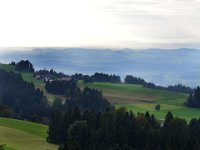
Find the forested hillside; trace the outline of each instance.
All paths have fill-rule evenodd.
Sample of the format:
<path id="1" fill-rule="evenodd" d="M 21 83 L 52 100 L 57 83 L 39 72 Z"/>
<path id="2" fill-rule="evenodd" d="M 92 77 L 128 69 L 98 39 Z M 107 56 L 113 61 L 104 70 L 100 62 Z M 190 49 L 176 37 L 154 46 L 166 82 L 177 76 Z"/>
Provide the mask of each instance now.
<path id="1" fill-rule="evenodd" d="M 46 120 L 45 117 L 49 117 L 49 107 L 48 102 L 44 95 L 43 96 L 43 92 L 38 89 L 36 89 L 33 83 L 31 83 L 24 81 L 21 75 L 13 72 L 7 72 L 1 69 L 0 70 L 0 104 L 2 109 L 1 112 L 0 116 L 11 117 L 15 117 L 21 119 L 26 119 L 34 121 L 38 121 L 43 122 L 41 121 Z"/>
<path id="2" fill-rule="evenodd" d="M 96 113 L 93 111 L 86 111 L 82 115 L 78 110 L 70 111 L 65 113 L 61 111 L 57 110 L 52 114 L 51 120 L 49 125 L 49 129 L 47 141 L 52 143 L 61 144 L 59 150 L 126 150 L 192 150 L 196 150 L 200 149 L 200 119 L 193 119 L 188 125 L 186 120 L 174 117 L 169 111 L 164 120 L 162 124 L 152 115 L 147 112 L 144 114 L 139 113 L 135 115 L 131 112 L 127 112 L 125 108 L 119 108 L 117 111 L 113 112 L 108 111 L 104 113 Z"/>

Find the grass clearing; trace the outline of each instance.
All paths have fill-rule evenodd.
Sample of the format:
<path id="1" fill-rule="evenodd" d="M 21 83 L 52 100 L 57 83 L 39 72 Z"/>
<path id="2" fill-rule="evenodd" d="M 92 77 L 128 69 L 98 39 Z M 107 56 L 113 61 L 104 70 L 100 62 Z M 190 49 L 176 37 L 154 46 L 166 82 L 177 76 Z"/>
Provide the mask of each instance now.
<path id="1" fill-rule="evenodd" d="M 42 138 L 46 138 L 47 137 L 47 133 L 48 127 L 44 125 L 40 124 L 27 121 L 18 120 L 16 119 L 4 118 L 0 118 L 0 126 L 1 126 L 17 129 L 34 135 L 38 136 Z"/>
<path id="2" fill-rule="evenodd" d="M 89 87 L 98 89 L 102 91 L 105 97 L 109 98 L 115 103 L 112 99 L 115 98 L 116 100 L 119 98 L 124 99 L 126 104 L 127 99 L 129 103 L 131 103 L 131 99 L 134 103 L 135 101 L 139 102 L 160 103 L 177 105 L 181 106 L 183 104 L 187 97 L 187 94 L 172 92 L 164 90 L 152 89 L 143 87 L 142 85 L 128 84 L 109 83 L 101 82 L 87 83 L 79 82 L 78 84 L 82 89 L 87 86 Z M 122 99 L 121 103 L 124 103 Z M 118 102 L 118 101 L 116 102 L 117 104 Z"/>
<path id="3" fill-rule="evenodd" d="M 192 118 L 199 118 L 200 116 L 200 109 L 190 108 L 183 106 L 178 106 L 165 104 L 161 104 L 160 103 L 161 107 L 160 111 L 156 111 L 155 109 L 155 105 L 157 104 L 137 103 L 139 104 L 116 104 L 115 107 L 117 108 L 122 107 L 126 107 L 129 111 L 132 110 L 136 115 L 138 112 L 143 113 L 147 113 L 145 112 L 149 111 L 149 113 L 155 115 L 155 117 L 161 120 L 163 120 L 165 117 L 168 111 L 171 111 L 174 117 L 184 118 L 185 119 L 189 122 Z"/>
<path id="4" fill-rule="evenodd" d="M 10 150 L 48 150 L 57 150 L 58 146 L 53 144 L 48 143 L 46 142 L 47 132 L 48 127 L 47 126 L 31 122 L 13 119 L 5 118 L 0 118 L 0 144 L 6 144 L 5 150 Z"/>
<path id="5" fill-rule="evenodd" d="M 57 150 L 58 146 L 56 145 L 51 144 L 47 143 L 45 139 L 29 133 L 17 129 L 1 126 L 0 127 L 0 135 L 1 143 L 6 144 L 6 150 Z"/>

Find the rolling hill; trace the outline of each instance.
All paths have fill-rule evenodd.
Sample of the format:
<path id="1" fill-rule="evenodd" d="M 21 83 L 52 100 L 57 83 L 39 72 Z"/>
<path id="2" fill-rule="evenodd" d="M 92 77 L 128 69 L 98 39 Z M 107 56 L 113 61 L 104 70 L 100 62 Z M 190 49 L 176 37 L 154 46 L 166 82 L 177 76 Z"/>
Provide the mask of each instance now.
<path id="1" fill-rule="evenodd" d="M 184 118 L 188 121 L 189 121 L 193 118 L 199 118 L 200 114 L 200 109 L 193 108 L 189 108 L 185 106 L 184 107 L 184 103 L 187 99 L 188 95 L 183 93 L 179 93 L 162 90 L 146 88 L 141 85 L 130 84 L 102 83 L 88 83 L 86 84 L 82 82 L 79 82 L 79 86 L 82 88 L 86 86 L 98 89 L 102 91 L 104 95 L 110 102 L 114 104 L 116 108 L 122 107 L 126 107 L 128 110 L 132 110 L 136 115 L 139 112 L 146 113 L 144 112 L 149 111 L 150 113 L 155 115 L 158 119 L 163 120 L 168 111 L 171 111 L 174 116 L 177 117 Z M 160 111 L 156 111 L 155 108 L 156 104 L 160 104 L 162 106 L 161 107 Z"/>

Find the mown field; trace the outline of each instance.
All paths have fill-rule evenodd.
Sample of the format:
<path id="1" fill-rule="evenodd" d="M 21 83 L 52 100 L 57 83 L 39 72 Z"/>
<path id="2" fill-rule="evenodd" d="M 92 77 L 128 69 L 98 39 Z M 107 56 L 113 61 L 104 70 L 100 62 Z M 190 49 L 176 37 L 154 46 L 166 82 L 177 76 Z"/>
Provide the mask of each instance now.
<path id="1" fill-rule="evenodd" d="M 120 107 L 125 107 L 129 110 L 131 110 L 136 114 L 139 112 L 145 113 L 147 111 L 154 115 L 161 120 L 165 118 L 166 113 L 170 110 L 173 114 L 175 116 L 179 117 L 184 118 L 188 121 L 189 121 L 193 118 L 199 118 L 200 116 L 200 109 L 190 108 L 184 106 L 184 103 L 187 99 L 188 95 L 186 94 L 173 92 L 162 90 L 155 89 L 145 88 L 141 85 L 127 84 L 105 83 L 83 83 L 82 81 L 78 81 L 78 86 L 82 89 L 87 86 L 93 88 L 95 88 L 102 91 L 104 96 L 117 108 Z M 35 85 L 37 87 L 44 91 L 45 96 L 46 95 L 50 102 L 52 102 L 56 97 L 60 98 L 64 100 L 65 99 L 63 96 L 59 95 L 59 96 L 47 93 L 44 88 L 44 82 L 40 80 L 36 80 L 31 73 L 22 73 L 23 78 L 27 81 L 29 82 L 33 82 Z M 161 110 L 156 112 L 155 108 L 156 104 L 160 104 L 161 106 Z M 8 65 L 3 65 L 4 70 L 14 69 Z M 1 64 L 0 67 L 1 69 Z"/>
<path id="2" fill-rule="evenodd" d="M 116 108 L 122 107 L 126 107 L 128 110 L 132 110 L 136 115 L 139 111 L 140 112 L 144 113 L 148 111 L 152 114 L 154 114 L 158 119 L 163 120 L 168 111 L 171 111 L 175 117 L 185 118 L 188 122 L 189 121 L 193 118 L 199 118 L 200 116 L 200 109 L 190 108 L 184 106 L 184 103 L 187 99 L 188 95 L 186 94 L 173 92 L 162 90 L 155 89 L 145 88 L 141 85 L 127 84 L 105 83 L 88 83 L 86 84 L 82 82 L 79 82 L 79 85 L 82 89 L 86 86 L 98 89 L 102 91 L 104 96 L 111 102 L 115 105 Z M 156 104 L 160 104 L 162 106 L 161 107 L 160 111 L 156 111 L 155 108 Z"/>
<path id="3" fill-rule="evenodd" d="M 26 121 L 16 120 L 17 119 L 0 118 L 0 144 L 6 144 L 6 150 L 57 150 L 58 146 L 56 145 L 50 144 L 46 142 L 47 132 L 48 127 L 43 125 Z"/>

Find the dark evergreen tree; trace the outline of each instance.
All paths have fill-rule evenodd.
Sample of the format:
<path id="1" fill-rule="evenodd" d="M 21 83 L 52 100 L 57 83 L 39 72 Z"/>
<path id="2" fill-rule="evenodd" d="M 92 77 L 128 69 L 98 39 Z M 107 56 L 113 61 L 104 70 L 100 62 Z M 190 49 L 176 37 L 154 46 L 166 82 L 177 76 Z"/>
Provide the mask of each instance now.
<path id="1" fill-rule="evenodd" d="M 76 121 L 72 124 L 69 126 L 68 133 L 68 139 L 71 141 L 77 141 L 77 142 L 80 146 L 81 148 L 86 150 L 88 147 L 88 143 L 89 129 L 87 123 L 87 121 L 83 121 L 85 120 L 81 121 Z"/>
<path id="2" fill-rule="evenodd" d="M 162 105 L 158 104 L 155 106 L 155 110 L 160 111 L 161 106 Z"/>
<path id="3" fill-rule="evenodd" d="M 22 60 L 15 65 L 15 70 L 22 72 L 34 72 L 34 69 L 32 63 L 27 60 L 25 61 L 26 60 Z"/>
<path id="4" fill-rule="evenodd" d="M 193 92 L 195 93 L 190 93 L 190 94 L 187 100 L 186 104 L 189 108 L 190 107 L 200 108 L 200 87 L 196 87 L 198 88 Z"/>
<path id="5" fill-rule="evenodd" d="M 141 84 L 141 85 L 145 84 L 145 80 L 137 77 L 135 77 L 131 75 L 127 75 L 124 80 L 125 83 L 134 84 Z"/>
<path id="6" fill-rule="evenodd" d="M 173 116 L 171 112 L 169 111 L 166 116 L 165 119 L 163 126 L 164 127 L 168 126 L 169 122 L 173 119 Z"/>
<path id="7" fill-rule="evenodd" d="M 64 134 L 62 132 L 63 128 L 62 130 L 63 118 L 64 118 L 63 113 L 59 110 L 55 110 L 52 114 L 51 119 L 49 123 L 48 135 L 47 140 L 48 142 L 56 144 L 60 144 L 64 142 L 63 140 L 65 138 L 61 136 Z"/>

